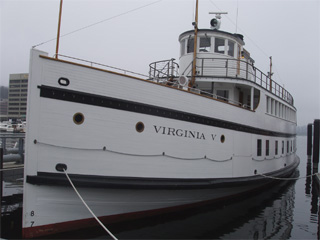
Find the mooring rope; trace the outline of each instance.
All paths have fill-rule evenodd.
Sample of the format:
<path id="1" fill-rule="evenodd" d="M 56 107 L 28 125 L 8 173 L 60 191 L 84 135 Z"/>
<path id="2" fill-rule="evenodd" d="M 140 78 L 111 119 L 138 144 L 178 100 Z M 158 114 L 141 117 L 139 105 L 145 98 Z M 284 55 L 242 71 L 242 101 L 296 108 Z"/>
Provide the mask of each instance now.
<path id="1" fill-rule="evenodd" d="M 64 168 L 63 170 L 69 182 L 76 193 L 82 202 L 88 210 L 96 220 L 101 226 L 114 240 L 118 240 L 103 224 L 96 216 L 90 208 L 83 199 L 80 194 L 75 187 L 73 183 L 69 177 L 66 171 L 65 170 Z"/>
<path id="2" fill-rule="evenodd" d="M 313 174 L 301 177 L 293 178 L 280 178 L 266 175 L 262 174 L 256 174 L 267 178 L 278 180 L 296 180 L 312 177 L 317 175 L 320 173 L 315 173 Z"/>
<path id="3" fill-rule="evenodd" d="M 0 169 L 0 172 L 12 170 L 22 169 L 25 167 L 18 167 L 16 168 L 6 168 Z"/>

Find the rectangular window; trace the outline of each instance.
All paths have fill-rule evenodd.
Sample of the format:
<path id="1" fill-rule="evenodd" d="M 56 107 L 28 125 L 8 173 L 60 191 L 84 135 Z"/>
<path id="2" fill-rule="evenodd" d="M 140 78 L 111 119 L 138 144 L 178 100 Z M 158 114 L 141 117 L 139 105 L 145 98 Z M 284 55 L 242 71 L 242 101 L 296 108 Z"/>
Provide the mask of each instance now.
<path id="1" fill-rule="evenodd" d="M 287 153 L 289 153 L 289 141 L 287 141 Z"/>
<path id="2" fill-rule="evenodd" d="M 269 156 L 269 140 L 266 140 L 266 156 Z"/>
<path id="3" fill-rule="evenodd" d="M 20 92 L 20 89 L 10 89 L 9 92 Z"/>
<path id="4" fill-rule="evenodd" d="M 10 83 L 20 83 L 20 80 L 10 80 Z"/>
<path id="5" fill-rule="evenodd" d="M 200 43 L 199 52 L 210 52 L 211 48 L 211 39 L 208 37 L 204 37 L 200 38 Z"/>
<path id="6" fill-rule="evenodd" d="M 282 141 L 282 154 L 284 154 L 284 141 Z"/>
<path id="7" fill-rule="evenodd" d="M 275 141 L 275 155 L 278 155 L 278 141 Z"/>
<path id="8" fill-rule="evenodd" d="M 217 90 L 217 98 L 224 101 L 228 102 L 229 92 L 228 90 Z"/>
<path id="9" fill-rule="evenodd" d="M 187 53 L 189 53 L 194 52 L 194 38 L 189 38 L 187 42 Z"/>
<path id="10" fill-rule="evenodd" d="M 232 41 L 228 40 L 228 55 L 233 57 L 234 55 L 234 49 L 235 43 Z"/>
<path id="11" fill-rule="evenodd" d="M 185 53 L 185 43 L 186 43 L 185 39 L 183 39 L 180 44 L 180 56 L 183 56 Z"/>
<path id="12" fill-rule="evenodd" d="M 291 152 L 293 152 L 293 141 L 291 139 L 291 146 L 290 149 L 291 147 Z"/>
<path id="13" fill-rule="evenodd" d="M 215 38 L 215 52 L 218 53 L 224 54 L 225 52 L 225 39 L 217 38 Z"/>
<path id="14" fill-rule="evenodd" d="M 257 156 L 261 156 L 262 154 L 262 141 L 263 140 L 259 139 L 257 141 Z"/>

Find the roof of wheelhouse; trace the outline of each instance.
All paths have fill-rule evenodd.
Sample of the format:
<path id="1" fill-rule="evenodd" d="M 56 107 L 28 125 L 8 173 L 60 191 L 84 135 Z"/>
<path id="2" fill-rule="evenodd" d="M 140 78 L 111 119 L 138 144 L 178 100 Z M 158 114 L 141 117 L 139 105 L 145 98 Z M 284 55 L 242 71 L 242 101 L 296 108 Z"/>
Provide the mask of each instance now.
<path id="1" fill-rule="evenodd" d="M 241 44 L 241 45 L 245 45 L 244 41 L 243 40 L 243 35 L 235 33 L 234 34 L 232 33 L 227 32 L 218 30 L 216 29 L 198 29 L 198 34 L 205 33 L 216 33 L 220 35 L 224 35 L 232 38 Z M 188 30 L 190 31 L 183 32 L 183 33 L 179 35 L 179 41 L 186 35 L 194 35 L 194 30 Z"/>

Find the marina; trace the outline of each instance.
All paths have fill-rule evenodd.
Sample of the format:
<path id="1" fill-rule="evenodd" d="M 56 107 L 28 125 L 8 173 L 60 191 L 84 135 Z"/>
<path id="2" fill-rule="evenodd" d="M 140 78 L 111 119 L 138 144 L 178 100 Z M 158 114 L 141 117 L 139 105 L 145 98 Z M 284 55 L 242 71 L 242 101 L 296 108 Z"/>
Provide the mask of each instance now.
<path id="1" fill-rule="evenodd" d="M 224 27 L 224 20 L 228 19 L 228 12 L 221 11 L 209 12 L 210 20 L 201 21 L 205 7 L 199 12 L 199 0 L 194 0 L 191 21 L 182 28 L 174 27 L 176 38 L 172 43 L 175 50 L 166 42 L 169 51 L 164 55 L 157 40 L 146 56 L 137 55 L 136 64 L 148 63 L 144 68 L 149 71 L 139 72 L 126 69 L 131 53 L 119 49 L 120 45 L 107 40 L 107 45 L 119 50 L 117 56 L 107 58 L 106 63 L 98 61 L 105 54 L 87 55 L 86 47 L 77 49 L 77 54 L 61 54 L 59 50 L 61 34 L 59 29 L 71 20 L 63 20 L 63 0 L 60 1 L 55 55 L 43 46 L 52 40 L 34 45 L 30 51 L 29 72 L 10 74 L 8 99 L 1 100 L 1 146 L 0 153 L 1 207 L 0 238 L 71 239 L 227 239 L 231 238 L 256 239 L 320 239 L 320 179 L 319 168 L 320 118 L 306 126 L 298 126 L 299 111 L 305 112 L 297 98 L 301 94 L 292 88 L 295 84 L 288 73 L 284 78 L 292 84 L 284 84 L 279 74 L 275 74 L 274 58 L 268 55 L 262 62 L 248 41 L 253 41 L 242 31 L 238 32 L 238 2 L 235 31 Z M 129 27 L 120 31 L 127 40 L 151 31 L 146 29 Z M 159 0 L 122 13 L 128 14 L 163 2 Z M 79 31 L 112 19 L 112 17 L 72 32 Z M 122 67 L 109 66 L 121 59 Z M 179 21 L 172 21 L 170 27 L 177 26 Z M 266 41 L 264 48 L 269 44 L 275 46 L 271 41 Z M 282 53 L 291 52 L 283 46 Z M 2 115 L 7 105 L 7 116 Z M 254 18 L 257 23 L 263 19 Z"/>

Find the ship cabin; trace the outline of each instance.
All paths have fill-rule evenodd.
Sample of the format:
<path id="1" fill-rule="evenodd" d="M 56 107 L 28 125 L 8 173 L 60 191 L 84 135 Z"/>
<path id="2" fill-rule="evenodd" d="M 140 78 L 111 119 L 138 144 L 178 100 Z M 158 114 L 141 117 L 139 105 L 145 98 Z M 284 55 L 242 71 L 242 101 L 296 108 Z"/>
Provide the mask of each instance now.
<path id="1" fill-rule="evenodd" d="M 246 79 L 252 75 L 254 66 L 254 60 L 250 57 L 250 53 L 243 48 L 244 45 L 243 36 L 239 34 L 234 34 L 214 29 L 198 29 L 196 68 L 195 72 L 196 80 L 193 86 L 193 91 L 213 97 L 223 101 L 253 110 L 259 105 L 260 92 L 249 84 L 238 81 L 234 81 L 234 79 Z M 188 31 L 183 33 L 179 36 L 180 48 L 180 58 L 179 65 L 180 75 L 190 77 L 192 73 L 192 66 L 194 54 L 194 31 Z"/>
<path id="2" fill-rule="evenodd" d="M 198 94 L 251 111 L 255 111 L 262 102 L 265 106 L 263 107 L 266 114 L 294 122 L 296 122 L 295 109 L 293 105 L 293 99 L 290 93 L 281 86 L 271 79 L 270 74 L 266 74 L 255 67 L 254 60 L 250 57 L 250 53 L 244 48 L 244 37 L 240 34 L 234 34 L 214 29 L 198 29 L 197 34 L 197 46 L 195 74 L 195 81 L 191 85 L 194 54 L 194 38 L 195 34 L 194 30 L 187 31 L 179 35 L 180 49 L 180 53 L 179 64 L 175 63 L 173 59 L 151 63 L 149 75 L 150 80 L 163 84 Z M 261 99 L 262 95 L 264 99 Z"/>

